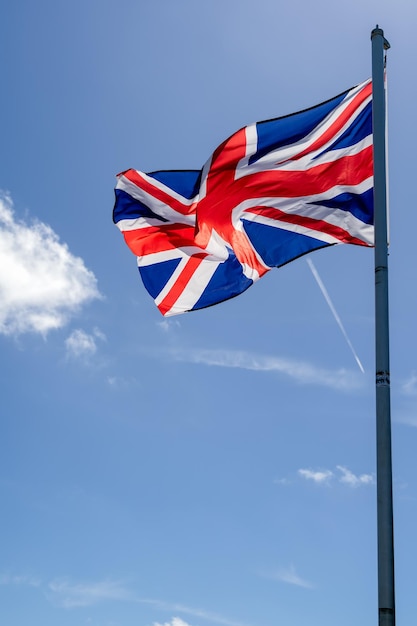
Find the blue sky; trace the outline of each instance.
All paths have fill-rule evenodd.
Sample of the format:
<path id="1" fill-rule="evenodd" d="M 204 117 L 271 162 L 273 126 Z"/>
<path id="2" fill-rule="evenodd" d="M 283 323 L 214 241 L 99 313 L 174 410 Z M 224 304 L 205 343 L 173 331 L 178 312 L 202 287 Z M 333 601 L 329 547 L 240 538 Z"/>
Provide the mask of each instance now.
<path id="1" fill-rule="evenodd" d="M 0 495 L 1 499 L 0 622 L 8 626 L 258 626 L 319 624 L 323 626 L 377 623 L 373 293 L 373 252 L 349 246 L 333 247 L 310 255 L 366 372 L 362 374 L 304 258 L 270 273 L 240 297 L 206 310 L 164 320 L 138 279 L 135 260 L 111 220 L 115 174 L 125 169 L 199 169 L 221 140 L 245 124 L 293 112 L 323 101 L 368 78 L 371 71 L 370 31 L 378 22 L 392 45 L 388 58 L 391 243 L 390 260 L 391 350 L 397 604 L 398 623 L 409 623 L 416 611 L 415 568 L 417 403 L 415 253 L 414 234 L 417 224 L 413 203 L 417 130 L 414 123 L 417 82 L 411 70 L 417 58 L 412 37 L 417 11 L 412 1 L 296 2 L 217 0 L 207 3 L 185 0 L 59 2 L 18 0 L 0 9 L 2 74 L 0 200 L 0 340 L 1 350 Z"/>

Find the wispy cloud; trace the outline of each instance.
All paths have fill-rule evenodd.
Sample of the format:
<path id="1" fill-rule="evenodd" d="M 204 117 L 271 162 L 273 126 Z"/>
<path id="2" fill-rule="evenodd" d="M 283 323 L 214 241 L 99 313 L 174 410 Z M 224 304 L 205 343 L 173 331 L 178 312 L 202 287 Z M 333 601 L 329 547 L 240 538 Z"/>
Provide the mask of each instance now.
<path id="1" fill-rule="evenodd" d="M 321 470 L 315 471 L 308 469 L 299 469 L 298 472 L 299 475 L 308 480 L 311 480 L 317 484 L 329 483 L 329 481 L 333 476 L 333 472 L 330 470 Z"/>
<path id="2" fill-rule="evenodd" d="M 175 603 L 140 596 L 121 581 L 108 580 L 92 582 L 71 582 L 67 579 L 55 579 L 46 583 L 33 577 L 13 575 L 6 573 L 0 574 L 0 585 L 29 585 L 38 588 L 54 606 L 68 610 L 91 606 L 104 602 L 115 601 L 149 605 L 160 611 L 166 612 L 177 616 L 162 625 L 155 621 L 154 626 L 191 626 L 178 616 L 180 614 L 197 618 L 222 626 L 249 626 L 249 625 L 204 609 L 193 607 L 179 603 Z"/>
<path id="3" fill-rule="evenodd" d="M 150 604 L 161 610 L 168 611 L 172 613 L 180 613 L 208 621 L 221 626 L 247 626 L 249 625 L 239 621 L 236 621 L 206 610 L 175 603 L 168 603 L 163 601 L 152 599 L 139 598 L 135 601 L 139 603 L 145 603 Z"/>
<path id="4" fill-rule="evenodd" d="M 25 221 L 15 218 L 11 197 L 2 194 L 0 201 L 0 333 L 7 335 L 17 335 L 27 332 L 35 332 L 45 335 L 48 331 L 64 326 L 73 314 L 88 301 L 100 297 L 95 276 L 85 265 L 82 259 L 73 255 L 49 225 L 37 220 Z"/>
<path id="5" fill-rule="evenodd" d="M 393 415 L 393 421 L 413 427 L 417 427 L 417 407 L 416 403 L 417 393 L 417 372 L 413 369 L 408 376 L 397 384 L 394 388 L 400 396 L 400 401 L 396 411 Z"/>
<path id="6" fill-rule="evenodd" d="M 16 586 L 20 585 L 32 587 L 40 587 L 42 583 L 40 579 L 35 577 L 24 575 L 14 575 L 8 574 L 2 573 L 4 574 L 0 574 L 0 585 L 16 585 Z"/>
<path id="7" fill-rule="evenodd" d="M 296 571 L 294 565 L 291 565 L 287 568 L 283 568 L 275 570 L 267 571 L 262 572 L 261 575 L 269 579 L 308 589 L 314 588 L 313 584 L 305 579 L 299 576 Z"/>
<path id="8" fill-rule="evenodd" d="M 180 328 L 180 322 L 177 320 L 171 320 L 165 319 L 156 323 L 159 328 L 165 333 L 171 332 L 176 328 Z"/>
<path id="9" fill-rule="evenodd" d="M 338 465 L 337 468 L 342 474 L 339 478 L 339 481 L 348 485 L 352 487 L 357 487 L 363 485 L 368 485 L 374 483 L 374 477 L 370 474 L 366 474 L 356 475 L 347 468 L 343 466 Z"/>
<path id="10" fill-rule="evenodd" d="M 180 618 L 174 616 L 170 622 L 166 622 L 162 624 L 158 622 L 154 622 L 153 626 L 190 626 L 189 624 L 184 621 Z"/>
<path id="11" fill-rule="evenodd" d="M 337 472 L 327 469 L 314 470 L 310 469 L 298 469 L 298 475 L 307 480 L 312 481 L 317 484 L 323 484 L 328 485 L 333 481 L 347 485 L 353 488 L 366 485 L 371 485 L 375 482 L 373 474 L 364 474 L 356 475 L 346 467 L 338 464 L 336 467 Z"/>
<path id="12" fill-rule="evenodd" d="M 413 396 L 417 395 L 417 373 L 413 370 L 410 375 L 403 383 L 401 387 L 402 392 L 407 395 L 412 396 Z"/>
<path id="13" fill-rule="evenodd" d="M 291 483 L 291 481 L 287 478 L 277 478 L 273 480 L 274 484 L 284 485 L 284 486 L 292 484 Z"/>
<path id="14" fill-rule="evenodd" d="M 141 384 L 133 377 L 125 378 L 126 377 L 118 376 L 111 375 L 107 377 L 107 385 L 114 390 L 124 390 L 132 386 L 139 387 L 137 386 Z"/>
<path id="15" fill-rule="evenodd" d="M 395 418 L 396 422 L 409 426 L 413 427 L 417 427 L 417 419 L 416 410 L 414 407 L 413 409 L 403 410 L 399 413 L 396 414 Z"/>
<path id="16" fill-rule="evenodd" d="M 94 329 L 93 333 L 90 334 L 81 329 L 75 329 L 66 340 L 65 343 L 68 356 L 74 358 L 84 358 L 89 357 L 96 353 L 97 349 L 97 339 L 104 341 L 106 338 L 104 334 L 98 329 Z"/>
<path id="17" fill-rule="evenodd" d="M 164 357 L 169 356 L 176 361 L 221 367 L 242 369 L 261 372 L 270 372 L 285 375 L 300 384 L 320 385 L 338 390 L 347 391 L 361 387 L 364 382 L 356 372 L 343 369 L 335 370 L 327 370 L 310 363 L 287 358 L 255 354 L 243 351 L 207 349 L 190 349 L 176 348 L 164 353 Z"/>
<path id="18" fill-rule="evenodd" d="M 119 581 L 106 581 L 91 583 L 82 583 L 72 584 L 65 580 L 54 580 L 49 583 L 47 597 L 56 605 L 68 609 L 72 608 L 90 606 L 106 600 L 133 600 L 130 593 Z"/>

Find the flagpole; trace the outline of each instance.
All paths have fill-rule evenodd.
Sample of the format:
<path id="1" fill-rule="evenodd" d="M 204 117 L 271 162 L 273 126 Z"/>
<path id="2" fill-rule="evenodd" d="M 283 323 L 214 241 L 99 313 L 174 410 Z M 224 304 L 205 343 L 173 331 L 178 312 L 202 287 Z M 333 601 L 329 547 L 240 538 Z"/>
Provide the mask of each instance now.
<path id="1" fill-rule="evenodd" d="M 377 26 L 371 33 L 372 49 L 373 113 L 375 241 L 375 324 L 376 406 L 377 503 L 378 555 L 378 594 L 379 626 L 395 626 L 394 550 L 393 531 L 392 464 L 391 449 L 390 380 L 389 355 L 388 271 L 387 187 L 386 182 L 385 108 L 384 63 L 385 52 L 390 46 L 384 35 L 383 30 Z"/>

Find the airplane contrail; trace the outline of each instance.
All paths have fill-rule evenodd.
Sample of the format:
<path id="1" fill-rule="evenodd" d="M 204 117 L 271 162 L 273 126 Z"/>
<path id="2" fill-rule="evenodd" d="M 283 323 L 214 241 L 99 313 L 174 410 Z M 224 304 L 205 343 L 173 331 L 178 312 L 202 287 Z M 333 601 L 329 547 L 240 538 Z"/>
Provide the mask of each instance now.
<path id="1" fill-rule="evenodd" d="M 366 373 L 359 358 L 348 336 L 340 318 L 323 283 L 317 270 L 311 259 L 307 258 L 306 260 L 317 283 L 332 313 L 353 355 L 362 373 Z"/>

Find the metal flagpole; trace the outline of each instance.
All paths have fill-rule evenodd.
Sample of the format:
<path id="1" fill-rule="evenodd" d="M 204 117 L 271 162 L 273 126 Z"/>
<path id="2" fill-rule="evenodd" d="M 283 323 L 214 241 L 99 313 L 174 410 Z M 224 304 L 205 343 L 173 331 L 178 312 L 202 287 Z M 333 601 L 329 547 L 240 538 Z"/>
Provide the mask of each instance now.
<path id="1" fill-rule="evenodd" d="M 384 63 L 385 52 L 390 46 L 384 35 L 383 30 L 377 26 L 371 33 L 372 47 L 373 117 L 374 173 L 375 273 L 376 400 L 377 490 L 378 567 L 378 592 L 379 626 L 395 626 L 394 555 L 393 526 L 392 470 L 391 445 L 390 386 L 389 351 L 388 275 L 387 196 L 386 184 L 385 107 Z"/>

